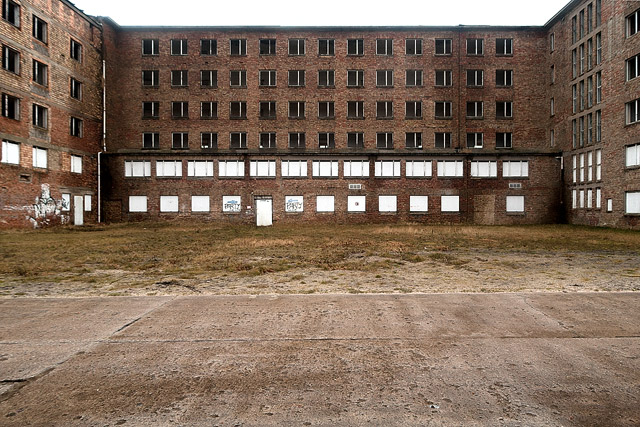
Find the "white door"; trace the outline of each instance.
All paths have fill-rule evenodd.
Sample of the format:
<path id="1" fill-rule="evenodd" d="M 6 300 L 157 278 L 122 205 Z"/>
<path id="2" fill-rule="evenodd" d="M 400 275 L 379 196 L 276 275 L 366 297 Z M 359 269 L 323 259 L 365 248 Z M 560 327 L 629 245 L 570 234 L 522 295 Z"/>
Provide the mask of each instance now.
<path id="1" fill-rule="evenodd" d="M 83 225 L 84 200 L 83 196 L 74 196 L 74 225 L 78 226 Z"/>
<path id="2" fill-rule="evenodd" d="M 257 226 L 272 226 L 272 199 L 256 199 L 256 216 Z"/>

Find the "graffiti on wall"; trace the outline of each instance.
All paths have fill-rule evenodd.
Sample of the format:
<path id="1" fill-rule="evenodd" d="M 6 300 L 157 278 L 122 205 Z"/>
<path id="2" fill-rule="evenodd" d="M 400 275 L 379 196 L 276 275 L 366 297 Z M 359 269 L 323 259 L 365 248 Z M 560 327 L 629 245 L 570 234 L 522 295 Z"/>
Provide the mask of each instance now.
<path id="1" fill-rule="evenodd" d="M 70 210 L 70 199 L 56 199 L 52 198 L 49 184 L 41 184 L 41 195 L 35 198 L 34 204 L 27 207 L 28 212 L 27 219 L 33 224 L 34 228 L 39 228 L 59 224 L 65 224 L 69 222 L 69 216 L 61 213 Z"/>

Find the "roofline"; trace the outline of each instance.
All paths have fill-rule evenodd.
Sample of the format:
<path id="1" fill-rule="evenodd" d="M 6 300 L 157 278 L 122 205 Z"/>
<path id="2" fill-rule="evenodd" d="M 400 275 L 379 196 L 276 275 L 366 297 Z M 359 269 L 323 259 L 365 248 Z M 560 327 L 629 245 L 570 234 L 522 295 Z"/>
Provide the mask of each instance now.
<path id="1" fill-rule="evenodd" d="M 276 32 L 280 31 L 293 32 L 297 31 L 304 32 L 334 32 L 338 31 L 343 32 L 369 32 L 392 31 L 414 31 L 421 32 L 452 31 L 456 32 L 469 31 L 489 30 L 496 31 L 539 31 L 545 28 L 542 26 L 503 26 L 477 25 L 459 25 L 457 26 L 117 26 L 120 31 L 141 31 L 207 31 L 230 32 Z M 112 22 L 111 18 L 105 18 Z"/>
<path id="2" fill-rule="evenodd" d="M 577 4 L 578 4 L 583 0 L 571 0 L 545 24 L 544 23 L 544 27 L 548 29 L 550 27 L 567 14 L 567 12 L 574 8 Z"/>
<path id="3" fill-rule="evenodd" d="M 69 7 L 77 13 L 84 18 L 90 23 L 98 27 L 102 26 L 101 25 L 93 16 L 87 14 L 72 3 L 71 1 L 67 0 L 60 0 L 60 3 L 61 2 Z"/>

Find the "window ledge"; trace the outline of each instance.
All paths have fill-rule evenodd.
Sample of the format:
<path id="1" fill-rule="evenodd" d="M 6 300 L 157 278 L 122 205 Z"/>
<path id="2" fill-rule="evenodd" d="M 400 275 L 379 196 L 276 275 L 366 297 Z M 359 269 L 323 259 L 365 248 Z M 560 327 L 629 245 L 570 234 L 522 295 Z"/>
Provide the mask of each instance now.
<path id="1" fill-rule="evenodd" d="M 335 89 L 335 85 L 318 85 L 318 89 Z"/>
<path id="2" fill-rule="evenodd" d="M 230 85 L 230 88 L 233 89 L 245 89 L 248 87 L 245 85 Z"/>
<path id="3" fill-rule="evenodd" d="M 335 120 L 335 116 L 330 116 L 332 117 L 318 117 L 319 120 Z"/>
<path id="4" fill-rule="evenodd" d="M 179 116 L 172 116 L 172 120 L 187 120 L 189 119 L 188 115 L 187 117 Z"/>
<path id="5" fill-rule="evenodd" d="M 142 88 L 145 89 L 158 89 L 159 87 L 159 85 L 144 85 L 143 83 Z"/>
<path id="6" fill-rule="evenodd" d="M 289 116 L 288 118 L 291 120 L 304 120 L 307 118 L 303 116 L 304 117 Z"/>
<path id="7" fill-rule="evenodd" d="M 365 117 L 347 117 L 347 120 L 365 120 Z"/>
<path id="8" fill-rule="evenodd" d="M 421 120 L 424 118 L 422 117 L 405 117 L 405 120 Z"/>
<path id="9" fill-rule="evenodd" d="M 506 212 L 506 215 L 509 216 L 525 216 L 525 212 Z"/>
<path id="10" fill-rule="evenodd" d="M 186 88 L 184 89 L 188 88 L 188 85 L 171 85 L 171 88 L 174 89 L 179 89 Z"/>
<path id="11" fill-rule="evenodd" d="M 392 116 L 390 117 L 376 117 L 376 120 L 392 120 L 395 118 Z"/>
<path id="12" fill-rule="evenodd" d="M 275 117 L 261 117 L 263 116 L 259 117 L 259 120 L 275 120 L 278 118 L 274 116 Z"/>
<path id="13" fill-rule="evenodd" d="M 203 89 L 216 89 L 218 88 L 217 84 L 216 86 L 206 85 L 202 85 L 201 83 L 200 88 Z M 157 86 L 156 87 L 157 89 Z"/>
<path id="14" fill-rule="evenodd" d="M 277 88 L 277 85 L 259 85 L 259 88 L 262 89 Z"/>
<path id="15" fill-rule="evenodd" d="M 158 116 L 154 117 L 148 117 L 144 116 L 143 115 L 142 120 L 159 120 L 159 117 Z"/>
<path id="16" fill-rule="evenodd" d="M 247 120 L 247 117 L 230 117 L 230 120 Z"/>

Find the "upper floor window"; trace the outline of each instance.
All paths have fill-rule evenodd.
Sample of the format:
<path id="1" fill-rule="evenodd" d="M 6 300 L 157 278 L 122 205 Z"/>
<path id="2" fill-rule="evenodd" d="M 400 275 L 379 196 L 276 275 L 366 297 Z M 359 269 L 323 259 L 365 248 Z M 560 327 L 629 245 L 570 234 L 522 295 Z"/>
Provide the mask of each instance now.
<path id="1" fill-rule="evenodd" d="M 16 74 L 20 74 L 20 54 L 18 51 L 11 48 L 3 45 L 2 48 L 2 60 L 3 68 L 6 70 Z"/>
<path id="2" fill-rule="evenodd" d="M 16 27 L 20 28 L 20 5 L 12 0 L 4 0 L 3 5 L 2 18 L 10 23 Z"/>
<path id="3" fill-rule="evenodd" d="M 625 167 L 636 167 L 640 166 L 640 144 L 635 144 L 626 147 L 626 158 Z"/>
<path id="4" fill-rule="evenodd" d="M 8 118 L 16 120 L 20 120 L 20 99 L 14 96 L 4 93 L 2 95 L 2 116 Z"/>
<path id="5" fill-rule="evenodd" d="M 364 148 L 364 133 L 360 132 L 349 132 L 347 135 L 347 147 L 350 148 Z"/>
<path id="6" fill-rule="evenodd" d="M 247 119 L 246 103 L 245 101 L 231 101 L 230 104 L 230 119 Z"/>
<path id="7" fill-rule="evenodd" d="M 35 15 L 33 15 L 32 26 L 32 33 L 33 37 L 42 42 L 46 44 L 48 43 L 48 24 L 44 21 Z"/>
<path id="8" fill-rule="evenodd" d="M 319 39 L 318 42 L 318 55 L 323 56 L 334 56 L 335 54 L 335 40 L 333 39 Z"/>
<path id="9" fill-rule="evenodd" d="M 288 49 L 289 55 L 296 56 L 300 56 L 305 55 L 306 51 L 305 48 L 305 39 L 289 39 L 288 44 Z"/>
<path id="10" fill-rule="evenodd" d="M 405 137 L 406 148 L 411 149 L 421 149 L 422 147 L 422 133 L 418 132 L 406 132 Z"/>
<path id="11" fill-rule="evenodd" d="M 640 68 L 639 69 L 640 63 L 640 54 L 637 55 L 631 58 L 626 61 L 626 67 L 627 81 L 631 80 L 638 77 Z"/>
<path id="12" fill-rule="evenodd" d="M 171 73 L 171 85 L 177 87 L 184 87 L 188 86 L 188 71 L 186 70 L 172 70 Z"/>
<path id="13" fill-rule="evenodd" d="M 351 39 L 347 40 L 347 55 L 354 56 L 360 56 L 364 55 L 364 40 L 362 39 Z"/>
<path id="14" fill-rule="evenodd" d="M 626 37 L 630 37 L 638 33 L 640 26 L 640 9 L 639 9 L 626 17 Z"/>
<path id="15" fill-rule="evenodd" d="M 466 49 L 467 55 L 483 55 L 484 53 L 484 40 L 482 39 L 478 39 L 472 38 L 474 39 L 467 39 L 466 42 Z"/>
<path id="16" fill-rule="evenodd" d="M 626 104 L 626 123 L 629 124 L 636 123 L 640 122 L 640 98 L 627 103 Z"/>
<path id="17" fill-rule="evenodd" d="M 376 104 L 377 119 L 389 119 L 393 118 L 393 105 L 392 101 L 377 101 Z"/>
<path id="18" fill-rule="evenodd" d="M 512 133 L 508 132 L 497 132 L 496 135 L 496 148 L 512 148 Z"/>
<path id="19" fill-rule="evenodd" d="M 435 104 L 435 117 L 438 118 L 451 118 L 452 116 L 452 103 L 449 101 L 436 101 Z"/>
<path id="20" fill-rule="evenodd" d="M 37 104 L 33 104 L 32 113 L 32 124 L 35 126 L 46 129 L 48 126 L 48 108 Z"/>
<path id="21" fill-rule="evenodd" d="M 172 133 L 172 149 L 187 149 L 189 148 L 188 141 L 188 133 L 186 132 L 176 132 Z"/>
<path id="22" fill-rule="evenodd" d="M 319 148 L 335 148 L 335 134 L 332 132 L 321 132 L 319 133 L 318 134 L 318 140 Z"/>
<path id="23" fill-rule="evenodd" d="M 376 55 L 385 56 L 392 56 L 393 54 L 393 40 L 391 39 L 377 39 L 376 42 Z"/>
<path id="24" fill-rule="evenodd" d="M 32 151 L 33 159 L 33 168 L 41 168 L 46 169 L 48 165 L 47 156 L 48 158 L 48 153 L 47 149 L 34 146 Z"/>
<path id="25" fill-rule="evenodd" d="M 467 112 L 466 114 L 467 118 L 482 118 L 483 116 L 483 102 L 481 101 L 469 101 L 471 102 L 467 102 Z"/>
<path id="26" fill-rule="evenodd" d="M 70 39 L 70 55 L 71 59 L 76 60 L 74 61 L 82 62 L 83 48 L 82 44 L 72 39 Z"/>
<path id="27" fill-rule="evenodd" d="M 451 86 L 452 84 L 452 71 L 450 70 L 436 70 L 435 73 L 435 85 L 441 87 Z"/>
<path id="28" fill-rule="evenodd" d="M 405 51 L 406 55 L 422 55 L 422 39 L 406 39 L 405 42 Z"/>
<path id="29" fill-rule="evenodd" d="M 155 149 L 159 148 L 159 133 L 148 132 L 144 132 L 142 136 L 143 142 L 143 148 L 150 149 Z"/>
<path id="30" fill-rule="evenodd" d="M 201 70 L 201 86 L 204 87 L 213 88 L 217 87 L 217 70 Z"/>
<path id="31" fill-rule="evenodd" d="M 260 55 L 275 55 L 276 53 L 276 39 L 260 39 L 259 42 L 259 51 Z"/>
<path id="32" fill-rule="evenodd" d="M 38 84 L 44 86 L 48 86 L 48 67 L 47 65 L 36 60 L 33 60 L 33 81 Z"/>
<path id="33" fill-rule="evenodd" d="M 421 70 L 406 70 L 406 86 L 409 87 L 418 87 L 423 85 L 423 71 Z"/>
<path id="34" fill-rule="evenodd" d="M 451 148 L 451 133 L 437 132 L 436 132 L 434 136 L 434 142 L 435 148 Z"/>
<path id="35" fill-rule="evenodd" d="M 289 148 L 300 149 L 304 149 L 306 144 L 305 137 L 305 133 L 303 132 L 290 132 L 289 135 L 289 142 L 288 144 Z"/>
<path id="36" fill-rule="evenodd" d="M 234 56 L 246 56 L 247 52 L 246 51 L 246 39 L 231 39 L 230 42 L 230 54 Z"/>
<path id="37" fill-rule="evenodd" d="M 303 101 L 290 101 L 289 104 L 289 118 L 292 119 L 304 119 L 305 117 L 305 102 Z"/>
<path id="38" fill-rule="evenodd" d="M 364 87 L 364 70 L 348 70 L 347 73 L 347 87 Z"/>
<path id="39" fill-rule="evenodd" d="M 259 148 L 263 149 L 272 148 L 276 148 L 276 133 L 274 132 L 264 132 L 259 134 Z"/>
<path id="40" fill-rule="evenodd" d="M 73 136 L 81 138 L 83 137 L 83 120 L 80 119 L 75 117 L 70 117 L 70 130 L 69 132 L 71 136 Z"/>
<path id="41" fill-rule="evenodd" d="M 471 132 L 467 133 L 467 148 L 483 148 L 483 133 L 481 132 Z"/>
<path id="42" fill-rule="evenodd" d="M 380 132 L 376 134 L 376 148 L 381 149 L 393 149 L 393 133 L 389 132 Z"/>
<path id="43" fill-rule="evenodd" d="M 513 70 L 496 70 L 496 86 L 503 87 L 509 87 L 513 85 Z"/>
<path id="44" fill-rule="evenodd" d="M 1 162 L 9 164 L 16 164 L 16 165 L 20 163 L 20 145 L 19 143 L 6 140 L 2 140 L 2 155 Z"/>
<path id="45" fill-rule="evenodd" d="M 483 70 L 466 70 L 467 80 L 467 86 L 475 87 L 479 87 L 483 86 Z"/>
<path id="46" fill-rule="evenodd" d="M 422 118 L 422 101 L 405 101 L 405 119 L 418 119 Z"/>
<path id="47" fill-rule="evenodd" d="M 318 101 L 318 118 L 323 119 L 335 119 L 335 110 L 333 101 Z"/>
<path id="48" fill-rule="evenodd" d="M 233 149 L 246 149 L 247 147 L 247 136 L 246 132 L 234 132 L 230 133 L 230 148 Z"/>
<path id="49" fill-rule="evenodd" d="M 319 70 L 318 73 L 318 86 L 321 87 L 334 87 L 335 85 L 335 71 L 333 70 Z"/>
<path id="50" fill-rule="evenodd" d="M 260 70 L 259 73 L 259 85 L 262 86 L 268 86 L 272 87 L 276 86 L 276 70 Z"/>
<path id="51" fill-rule="evenodd" d="M 356 119 L 364 119 L 364 101 L 347 101 L 347 118 Z"/>
<path id="52" fill-rule="evenodd" d="M 142 54 L 145 55 L 159 55 L 159 40 L 157 39 L 143 39 L 142 42 Z M 73 44 L 73 39 L 72 41 L 72 46 Z"/>
<path id="53" fill-rule="evenodd" d="M 187 55 L 188 51 L 188 43 L 187 39 L 171 39 L 171 55 L 177 55 L 181 56 L 183 55 Z"/>
<path id="54" fill-rule="evenodd" d="M 260 101 L 259 104 L 259 117 L 262 119 L 276 119 L 276 101 Z"/>
<path id="55" fill-rule="evenodd" d="M 513 116 L 513 103 L 510 101 L 500 101 L 496 102 L 496 117 L 499 118 L 512 118 Z"/>
<path id="56" fill-rule="evenodd" d="M 376 83 L 377 87 L 393 87 L 393 70 L 377 70 L 376 73 Z"/>
<path id="57" fill-rule="evenodd" d="M 555 33 L 551 33 L 549 37 L 550 51 L 553 52 L 555 51 Z"/>
<path id="58" fill-rule="evenodd" d="M 217 40 L 215 39 L 201 39 L 200 42 L 200 51 L 201 55 L 209 56 L 216 55 L 217 55 Z"/>
<path id="59" fill-rule="evenodd" d="M 513 55 L 513 39 L 509 38 L 497 38 L 496 41 L 496 56 L 508 56 Z"/>
<path id="60" fill-rule="evenodd" d="M 305 70 L 289 70 L 288 73 L 288 85 L 291 87 L 300 87 L 305 86 Z"/>
<path id="61" fill-rule="evenodd" d="M 70 77 L 70 96 L 75 99 L 78 100 L 82 100 L 83 90 L 83 86 L 82 82 L 79 81 L 72 77 L 71 79 Z"/>
<path id="62" fill-rule="evenodd" d="M 142 114 L 143 119 L 155 119 L 159 118 L 159 102 L 148 101 L 144 101 L 146 102 L 143 102 L 143 116 Z"/>
<path id="63" fill-rule="evenodd" d="M 230 73 L 230 86 L 233 87 L 246 87 L 247 84 L 246 79 L 246 70 L 231 70 Z"/>
<path id="64" fill-rule="evenodd" d="M 172 118 L 177 119 L 185 119 L 189 117 L 189 109 L 187 101 L 173 101 L 172 104 Z"/>
<path id="65" fill-rule="evenodd" d="M 218 147 L 218 134 L 214 132 L 202 132 L 201 135 L 201 148 L 206 149 L 214 149 Z"/>
<path id="66" fill-rule="evenodd" d="M 438 55 L 451 55 L 452 53 L 452 39 L 435 39 L 435 54 Z"/>
<path id="67" fill-rule="evenodd" d="M 159 70 L 143 70 L 142 73 L 142 85 L 144 86 L 153 87 L 157 87 L 159 84 Z"/>

